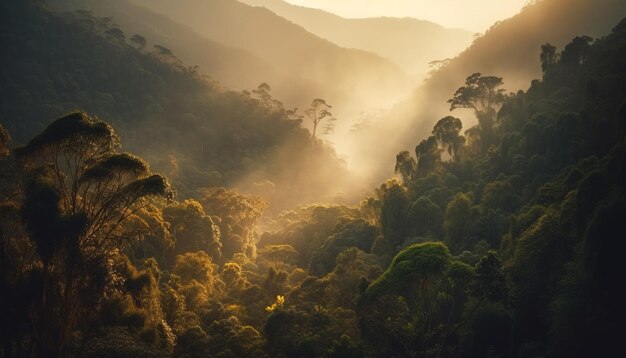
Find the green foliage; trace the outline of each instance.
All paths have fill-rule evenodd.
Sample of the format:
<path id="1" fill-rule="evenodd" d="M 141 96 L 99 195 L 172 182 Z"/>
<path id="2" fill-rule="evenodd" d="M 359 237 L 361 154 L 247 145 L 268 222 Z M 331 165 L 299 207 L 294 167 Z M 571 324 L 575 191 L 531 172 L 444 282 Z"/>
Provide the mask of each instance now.
<path id="1" fill-rule="evenodd" d="M 445 271 L 449 265 L 451 257 L 445 244 L 428 242 L 428 243 L 416 244 L 404 249 L 396 255 L 387 270 L 369 286 L 366 292 L 367 296 L 372 297 L 380 295 L 384 293 L 395 293 L 405 295 L 410 298 L 414 298 L 416 294 L 419 295 L 419 291 L 427 291 L 431 284 L 430 280 Z"/>
<path id="2" fill-rule="evenodd" d="M 544 78 L 533 82 L 528 91 L 504 96 L 501 78 L 472 74 L 450 101 L 452 108 L 473 108 L 479 124 L 460 135 L 462 121 L 451 116 L 443 117 L 417 147 L 415 160 L 407 150 L 397 154 L 395 171 L 403 178 L 382 183 L 359 207 L 316 204 L 283 212 L 275 218 L 263 217 L 267 202 L 231 189 L 206 185 L 231 183 L 254 170 L 250 183 L 288 195 L 287 185 L 308 160 L 319 160 L 315 167 L 334 156 L 299 127 L 298 115 L 273 98 L 267 82 L 244 94 L 225 92 L 185 68 L 170 50 L 158 44 L 152 55 L 142 51 L 148 41 L 138 34 L 129 38 L 107 21 L 82 12 L 64 18 L 50 14 L 34 2 L 11 5 L 0 1 L 1 16 L 7 35 L 0 40 L 11 55 L 25 63 L 8 63 L 2 78 L 0 109 L 8 129 L 22 141 L 38 126 L 44 131 L 16 151 L 8 133 L 0 125 L 0 309 L 3 356 L 214 356 L 218 357 L 507 356 L 608 356 L 619 354 L 623 306 L 621 258 L 625 249 L 620 226 L 625 211 L 626 149 L 624 142 L 626 21 L 617 26 L 611 35 L 594 41 L 584 36 L 577 37 L 560 52 L 546 43 L 540 56 Z M 158 160 L 193 199 L 176 202 L 166 179 L 152 172 L 142 158 L 119 151 L 121 142 L 113 127 L 83 112 L 71 112 L 46 126 L 39 114 L 59 110 L 71 101 L 115 119 L 124 139 L 140 132 L 156 143 L 150 149 L 169 148 Z M 328 121 L 330 106 L 316 99 L 311 117 Z M 43 50 L 54 62 L 44 66 Z M 270 171 L 280 180 L 266 183 Z M 134 138 L 130 148 L 146 144 Z M 108 87 L 123 81 L 124 89 Z M 167 117 L 181 119 L 174 127 Z"/>
<path id="3" fill-rule="evenodd" d="M 31 259 L 30 270 L 41 270 L 40 294 L 36 299 L 41 308 L 31 319 L 36 323 L 35 338 L 39 355 L 61 354 L 75 327 L 93 314 L 88 307 L 98 304 L 104 297 L 110 270 L 108 260 L 130 240 L 140 235 L 127 224 L 151 196 L 171 198 L 173 194 L 165 178 L 150 172 L 142 160 L 131 155 L 115 153 L 120 143 L 111 126 L 95 119 L 82 112 L 75 112 L 59 118 L 26 145 L 15 150 L 25 181 L 19 202 L 22 221 L 30 240 L 36 248 L 37 256 Z"/>
<path id="4" fill-rule="evenodd" d="M 337 256 L 335 267 L 329 277 L 330 285 L 329 290 L 333 306 L 355 308 L 358 300 L 366 287 L 362 287 L 381 275 L 382 271 L 379 260 L 375 255 L 368 254 L 354 247 L 346 249 Z"/>
<path id="5" fill-rule="evenodd" d="M 450 156 L 455 161 L 459 160 L 462 147 L 465 142 L 465 138 L 459 134 L 459 133 L 462 128 L 462 123 L 460 119 L 450 116 L 446 116 L 438 121 L 434 127 L 432 133 L 439 143 L 439 144 Z"/>
<path id="6" fill-rule="evenodd" d="M 469 196 L 460 192 L 448 205 L 445 212 L 444 227 L 446 234 L 446 241 L 454 251 L 459 251 L 469 246 L 469 243 L 471 232 L 468 230 L 475 216 L 474 215 Z"/>
<path id="7" fill-rule="evenodd" d="M 187 200 L 182 203 L 168 206 L 162 210 L 163 220 L 170 225 L 168 228 L 174 242 L 174 246 L 173 255 L 183 254 L 187 252 L 193 252 L 202 251 L 210 255 L 213 261 L 218 263 L 222 260 L 220 230 L 210 217 L 206 215 L 200 203 L 194 200 Z M 169 259 L 167 264 L 172 264 L 173 260 Z"/>
<path id="8" fill-rule="evenodd" d="M 374 253 L 380 256 L 384 256 L 393 257 L 401 245 L 407 237 L 409 227 L 407 214 L 410 203 L 407 190 L 396 181 L 390 181 L 380 186 L 377 194 L 381 200 L 380 218 L 380 222 L 382 237 L 381 242 L 377 241 L 372 249 Z"/>
<path id="9" fill-rule="evenodd" d="M 360 216 L 359 210 L 350 207 L 330 205 L 313 205 L 282 213 L 275 224 L 280 225 L 277 231 L 268 231 L 262 235 L 259 246 L 270 244 L 290 244 L 299 254 L 296 263 L 299 267 L 306 268 L 311 264 L 313 257 L 330 237 L 337 232 L 345 230 L 346 234 L 350 234 L 352 220 Z M 356 221 L 354 229 L 359 229 L 360 222 Z M 363 230 L 368 230 L 365 226 Z"/>
<path id="10" fill-rule="evenodd" d="M 273 266 L 277 267 L 279 263 L 286 264 L 293 261 L 297 257 L 298 253 L 291 245 L 285 244 L 279 245 L 267 245 L 260 249 L 258 253 L 260 258 L 272 262 Z"/>
<path id="11" fill-rule="evenodd" d="M 341 252 L 350 248 L 355 248 L 365 252 L 369 252 L 377 235 L 377 228 L 361 219 L 351 220 L 344 219 L 339 221 L 333 230 L 332 235 L 328 237 L 324 243 L 314 252 L 309 265 L 309 273 L 315 275 L 322 276 L 332 271 Z"/>
<path id="12" fill-rule="evenodd" d="M 474 110 L 479 113 L 485 113 L 493 110 L 494 106 L 504 101 L 503 93 L 504 89 L 499 88 L 503 83 L 502 78 L 491 76 L 482 76 L 481 73 L 475 73 L 466 78 L 465 86 L 459 88 L 455 93 L 452 99 L 447 102 L 451 104 L 451 110 L 459 108 L 469 108 Z"/>
<path id="13" fill-rule="evenodd" d="M 439 144 L 435 136 L 431 136 L 421 142 L 416 146 L 415 151 L 417 159 L 417 172 L 419 176 L 423 176 L 432 172 L 439 168 L 439 165 L 441 161 L 440 155 L 441 151 Z"/>
<path id="14" fill-rule="evenodd" d="M 412 235 L 422 237 L 430 235 L 437 238 L 442 237 L 442 227 L 444 218 L 441 210 L 429 197 L 421 196 L 411 206 L 408 213 L 412 228 Z"/>
<path id="15" fill-rule="evenodd" d="M 230 259 L 237 253 L 241 253 L 249 257 L 255 257 L 256 253 L 256 235 L 254 231 L 255 224 L 260 217 L 267 204 L 259 198 L 241 194 L 234 190 L 230 190 L 223 188 L 212 188 L 203 191 L 202 196 L 199 201 L 207 214 L 213 216 L 220 232 L 222 245 L 222 251 L 225 258 Z"/>
<path id="16" fill-rule="evenodd" d="M 619 25 L 610 36 L 594 41 L 585 36 L 578 36 L 560 53 L 548 43 L 542 47 L 541 59 L 544 76 L 542 81 L 534 81 L 528 91 L 504 96 L 501 78 L 472 74 L 450 101 L 452 108 L 473 108 L 479 125 L 465 132 L 467 139 L 460 160 L 429 167 L 429 176 L 410 176 L 401 172 L 412 199 L 421 201 L 420 210 L 429 207 L 426 198 L 445 210 L 443 221 L 446 242 L 462 261 L 475 265 L 475 273 L 464 293 L 456 295 L 465 307 L 461 317 L 448 307 L 452 323 L 441 331 L 442 336 L 426 343 L 440 355 L 450 349 L 462 356 L 506 355 L 557 356 L 594 355 L 597 350 L 611 349 L 615 324 L 621 319 L 615 302 L 606 298 L 618 296 L 609 282 L 614 282 L 616 255 L 624 251 L 614 237 L 614 214 L 623 209 L 624 165 L 622 121 L 624 90 L 618 83 L 623 80 L 626 69 L 617 59 L 624 55 L 624 33 Z M 381 341 L 374 337 L 367 338 L 380 344 L 398 344 L 403 352 L 423 352 L 416 343 L 436 337 L 418 329 L 415 335 L 389 335 Z M 393 265 L 368 288 L 368 293 L 390 281 Z M 417 150 L 419 171 L 419 156 L 436 151 L 428 143 L 432 137 L 422 141 Z M 418 311 L 434 314 L 436 306 L 423 299 Z M 419 316 L 397 313 L 396 318 L 414 325 Z M 369 313 L 363 312 L 363 321 L 385 330 Z M 588 336 L 585 327 L 603 326 L 600 334 Z M 398 205 L 398 219 L 414 210 Z M 398 168 L 411 161 L 409 156 L 398 156 Z M 435 127 L 433 134 L 441 141 L 442 120 Z M 457 180 L 442 181 L 450 172 Z M 453 119 L 446 117 L 448 124 L 457 131 Z M 492 248 L 499 248 L 502 261 L 494 251 L 486 252 Z M 411 300 L 411 296 L 391 290 L 395 294 Z M 446 292 L 446 285 L 440 280 L 437 286 Z M 363 309 L 375 309 L 372 302 Z M 593 278 L 591 272 L 603 272 Z"/>

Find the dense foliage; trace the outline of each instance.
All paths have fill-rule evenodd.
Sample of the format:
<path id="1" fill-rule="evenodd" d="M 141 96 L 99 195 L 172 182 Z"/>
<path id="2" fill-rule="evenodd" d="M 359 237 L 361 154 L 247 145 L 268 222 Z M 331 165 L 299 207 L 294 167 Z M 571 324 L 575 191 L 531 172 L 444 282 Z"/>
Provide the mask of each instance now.
<path id="1" fill-rule="evenodd" d="M 15 6 L 0 1 L 6 32 L 22 23 L 31 36 L 13 32 L 2 40 L 39 75 L 27 75 L 24 68 L 2 69 L 2 115 L 12 114 L 0 127 L 0 299 L 1 356 L 171 357 L 522 357 L 623 356 L 620 327 L 624 319 L 620 256 L 626 249 L 619 233 L 626 205 L 626 19 L 609 35 L 599 40 L 578 36 L 560 52 L 550 44 L 543 45 L 540 59 L 544 74 L 524 92 L 505 94 L 502 78 L 473 73 L 450 99 L 451 108 L 474 109 L 478 124 L 462 133 L 462 121 L 446 114 L 412 152 L 402 151 L 396 158 L 397 179 L 389 179 L 357 206 L 313 204 L 297 207 L 270 218 L 263 216 L 267 202 L 226 188 L 203 184 L 184 198 L 175 198 L 168 181 L 137 156 L 120 151 L 121 141 L 114 128 L 152 133 L 143 140 L 148 147 L 164 133 L 215 131 L 194 121 L 174 124 L 157 115 L 151 125 L 131 121 L 133 110 L 118 104 L 139 99 L 135 95 L 107 107 L 119 121 L 110 125 L 83 111 L 66 113 L 31 136 L 32 117 L 47 122 L 49 114 L 40 103 L 65 107 L 77 92 L 68 87 L 47 94 L 46 77 L 76 79 L 78 59 L 118 63 L 113 58 L 121 53 L 143 64 L 135 69 L 145 76 L 156 74 L 141 66 L 156 66 L 169 77 L 153 77 L 164 89 L 179 82 L 197 85 L 210 93 L 201 108 L 223 112 L 230 122 L 250 118 L 249 124 L 230 126 L 233 135 L 258 135 L 259 142 L 274 136 L 303 141 L 317 154 L 321 144 L 312 140 L 260 86 L 255 97 L 220 91 L 179 67 L 120 43 L 115 51 L 103 33 L 75 30 L 95 19 L 84 14 L 70 20 L 53 17 L 34 4 Z M 94 55 L 72 50 L 72 36 L 86 36 L 107 51 Z M 173 98 L 153 97 L 161 112 L 197 105 L 172 93 Z M 82 74 L 86 82 L 76 84 L 89 104 L 101 88 L 93 83 L 93 73 Z M 74 56 L 49 48 L 33 39 L 59 35 Z M 206 148 L 217 164 L 230 167 L 229 158 L 247 158 L 234 152 L 221 157 L 224 146 Z M 39 57 L 14 51 L 25 48 L 57 55 L 52 63 L 29 63 Z M 35 95 L 29 105 L 18 98 L 25 91 Z M 187 183 L 189 172 L 181 171 L 177 183 Z M 255 121 L 273 119 L 272 125 L 256 126 Z M 31 88 L 15 78 L 37 82 Z M 173 140 L 172 147 L 194 141 Z M 25 145 L 15 143 L 30 135 Z M 114 82 L 100 78 L 102 86 Z"/>

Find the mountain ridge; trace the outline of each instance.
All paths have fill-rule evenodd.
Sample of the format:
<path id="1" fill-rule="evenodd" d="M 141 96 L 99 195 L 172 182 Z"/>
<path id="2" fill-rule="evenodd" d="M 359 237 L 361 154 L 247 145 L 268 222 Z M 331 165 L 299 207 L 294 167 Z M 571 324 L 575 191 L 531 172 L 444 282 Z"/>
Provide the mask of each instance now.
<path id="1" fill-rule="evenodd" d="M 401 93 L 409 85 L 405 73 L 389 60 L 370 52 L 343 48 L 330 41 L 309 32 L 303 27 L 279 16 L 267 9 L 255 7 L 233 0 L 217 0 L 208 2 L 189 0 L 175 2 L 159 0 L 154 1 L 132 0 L 133 3 L 146 6 L 179 22 L 183 22 L 202 35 L 211 38 L 218 38 L 223 44 L 247 50 L 263 60 L 280 68 L 292 76 L 319 84 L 324 92 L 315 97 L 325 97 L 333 103 L 341 103 L 347 106 L 357 106 L 367 102 L 374 106 L 386 106 L 389 102 L 397 100 L 397 93 Z"/>
<path id="2" fill-rule="evenodd" d="M 463 127 L 467 129 L 473 125 L 475 120 L 469 111 L 457 110 L 451 114 L 447 100 L 452 97 L 456 89 L 463 85 L 467 76 L 477 72 L 487 75 L 502 77 L 504 81 L 504 88 L 509 91 L 526 90 L 530 81 L 541 77 L 541 68 L 539 57 L 542 45 L 549 42 L 559 50 L 576 36 L 585 35 L 595 37 L 610 33 L 613 26 L 626 16 L 626 2 L 615 0 L 592 1 L 588 0 L 541 0 L 528 5 L 518 14 L 495 24 L 483 35 L 475 39 L 471 46 L 457 56 L 449 60 L 446 65 L 431 74 L 413 93 L 412 97 L 400 103 L 380 118 L 368 129 L 362 130 L 353 140 L 352 148 L 359 148 L 360 152 L 351 154 L 355 158 L 367 158 L 376 162 L 384 162 L 385 158 L 392 158 L 400 151 L 414 146 L 417 138 L 427 137 L 433 125 L 439 119 L 447 115 L 457 116 L 463 120 Z M 380 146 L 373 150 L 366 146 L 374 138 L 380 138 L 381 134 L 391 139 L 387 148 Z M 382 181 L 394 170 L 389 166 L 372 175 Z"/>
<path id="3" fill-rule="evenodd" d="M 264 7 L 289 20 L 302 26 L 309 31 L 321 37 L 326 38 L 341 46 L 361 49 L 373 52 L 391 60 L 412 75 L 426 75 L 429 61 L 444 59 L 455 55 L 469 45 L 473 36 L 471 32 L 461 29 L 449 29 L 431 21 L 405 17 L 347 18 L 319 9 L 315 9 L 288 3 L 282 0 L 241 0 L 241 2 L 260 7 Z"/>

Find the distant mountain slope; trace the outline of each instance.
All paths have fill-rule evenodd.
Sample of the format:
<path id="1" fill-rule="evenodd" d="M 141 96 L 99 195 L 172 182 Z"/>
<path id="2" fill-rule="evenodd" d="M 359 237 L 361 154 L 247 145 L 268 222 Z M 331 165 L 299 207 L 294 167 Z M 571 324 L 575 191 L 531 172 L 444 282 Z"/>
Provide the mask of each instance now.
<path id="1" fill-rule="evenodd" d="M 133 0 L 131 1 L 167 15 L 176 21 L 186 24 L 202 35 L 220 42 L 226 45 L 244 49 L 293 76 L 312 81 L 322 86 L 325 93 L 319 93 L 321 97 L 330 98 L 333 103 L 360 105 L 382 105 L 396 99 L 397 93 L 405 88 L 406 75 L 393 63 L 377 55 L 360 50 L 346 49 L 310 33 L 303 28 L 263 8 L 253 7 L 234 0 L 213 0 L 209 1 L 197 0 Z"/>
<path id="2" fill-rule="evenodd" d="M 505 77 L 505 84 L 509 90 L 525 89 L 529 80 L 541 77 L 541 67 L 538 60 L 542 45 L 548 42 L 560 49 L 574 37 L 580 35 L 595 37 L 606 35 L 626 14 L 626 1 L 620 0 L 539 0 L 524 8 L 517 16 L 495 24 L 484 36 L 477 38 L 471 46 L 430 79 L 427 83 L 432 87 L 441 87 L 439 84 L 452 80 L 457 84 L 442 87 L 446 89 L 456 89 L 464 77 L 472 72 L 484 72 Z"/>
<path id="3" fill-rule="evenodd" d="M 250 188 L 272 201 L 272 209 L 290 207 L 295 204 L 324 197 L 332 199 L 347 174 L 345 166 L 329 147 L 311 138 L 310 133 L 301 127 L 301 121 L 263 96 L 229 91 L 162 53 L 138 49 L 103 19 L 83 12 L 60 15 L 49 11 L 40 2 L 0 1 L 0 74 L 0 122 L 18 144 L 24 143 L 61 115 L 75 109 L 81 109 L 112 124 L 121 137 L 123 149 L 139 154 L 171 179 L 181 196 L 191 195 L 201 188 L 224 185 Z"/>
<path id="4" fill-rule="evenodd" d="M 174 55 L 189 65 L 198 65 L 201 73 L 208 75 L 231 89 L 239 90 L 256 88 L 261 82 L 270 82 L 275 88 L 275 93 L 283 100 L 289 103 L 294 103 L 301 95 L 315 96 L 316 90 L 316 85 L 310 81 L 299 80 L 292 78 L 284 72 L 245 50 L 227 46 L 199 34 L 189 27 L 178 23 L 165 15 L 157 13 L 146 7 L 133 4 L 126 0 L 110 0 L 106 1 L 88 0 L 57 0 L 49 2 L 49 6 L 56 11 L 62 11 L 87 10 L 100 17 L 110 17 L 112 22 L 117 25 L 125 32 L 128 38 L 138 33 L 148 41 L 147 48 L 157 45 L 161 45 L 173 51 Z M 289 90 L 279 90 L 286 87 L 281 84 L 288 84 Z M 299 93 L 297 97 L 292 94 Z"/>
<path id="5" fill-rule="evenodd" d="M 432 126 L 441 118 L 450 114 L 448 100 L 457 88 L 463 85 L 466 77 L 475 72 L 503 77 L 505 88 L 510 91 L 525 90 L 529 81 L 541 77 L 541 69 L 539 57 L 542 45 L 548 42 L 556 46 L 559 51 L 576 36 L 585 35 L 596 37 L 607 34 L 622 18 L 626 17 L 626 1 L 620 0 L 540 0 L 525 7 L 518 15 L 498 23 L 477 40 L 465 51 L 452 60 L 443 68 L 435 73 L 418 88 L 411 99 L 398 105 L 383 118 L 379 119 L 378 124 L 360 133 L 352 147 L 361 148 L 352 157 L 365 158 L 371 162 L 388 163 L 400 150 L 411 149 L 419 139 L 427 137 Z M 462 111 L 456 111 L 451 114 L 464 119 L 464 129 L 469 128 L 473 123 L 473 115 L 465 116 Z M 369 144 L 373 138 L 378 138 L 382 136 L 389 138 L 387 146 L 382 145 L 373 150 Z M 386 172 L 377 172 L 378 179 L 391 175 L 393 169 L 388 167 Z"/>
<path id="6" fill-rule="evenodd" d="M 428 70 L 428 62 L 435 60 L 439 60 L 455 56 L 471 43 L 473 36 L 471 32 L 458 29 L 447 29 L 437 24 L 428 21 L 409 18 L 391 18 L 387 17 L 355 19 L 348 19 L 325 11 L 290 4 L 282 0 L 240 0 L 250 5 L 265 7 L 280 16 L 302 26 L 309 31 L 344 47 L 353 48 L 374 52 L 395 62 L 410 74 L 425 74 Z"/>

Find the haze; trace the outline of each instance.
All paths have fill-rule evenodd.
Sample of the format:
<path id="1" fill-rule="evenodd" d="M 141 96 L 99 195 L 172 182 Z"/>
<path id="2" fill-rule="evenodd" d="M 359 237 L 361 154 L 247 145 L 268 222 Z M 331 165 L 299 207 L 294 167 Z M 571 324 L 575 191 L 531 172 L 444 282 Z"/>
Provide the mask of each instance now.
<path id="1" fill-rule="evenodd" d="M 410 17 L 432 21 L 451 28 L 461 28 L 478 32 L 485 31 L 495 22 L 515 15 L 529 0 L 477 0 L 473 1 L 451 0 L 430 1 L 426 0 L 288 0 L 289 3 L 326 10 L 348 18 L 357 18 L 387 16 L 392 17 Z"/>
<path id="2" fill-rule="evenodd" d="M 624 357 L 623 350 L 624 295 L 620 293 L 626 244 L 623 235 L 626 193 L 626 0 L 409 0 L 0 0 L 0 318 L 0 357 L 134 357 L 143 358 L 246 357 L 451 358 L 474 357 Z"/>
<path id="3" fill-rule="evenodd" d="M 359 199 L 364 191 L 394 175 L 394 157 L 402 150 L 412 150 L 419 141 L 428 137 L 435 122 L 449 113 L 447 101 L 469 74 L 476 72 L 503 77 L 505 88 L 510 91 L 527 89 L 529 81 L 542 75 L 538 59 L 541 45 L 548 42 L 560 47 L 580 33 L 596 36 L 606 33 L 619 17 L 624 4 L 617 0 L 605 0 L 602 5 L 592 6 L 590 1 L 549 0 L 526 7 L 520 14 L 508 19 L 523 6 L 523 1 L 480 1 L 471 6 L 447 1 L 427 4 L 422 1 L 360 1 L 358 6 L 349 1 L 309 1 L 308 5 L 328 8 L 344 16 L 375 16 L 367 19 L 353 19 L 279 0 L 111 0 L 106 2 L 90 0 L 64 0 L 50 3 L 62 10 L 88 9 L 98 16 L 107 17 L 127 35 L 142 34 L 147 40 L 146 50 L 156 45 L 165 46 L 186 66 L 198 65 L 198 71 L 234 91 L 251 91 L 264 81 L 271 86 L 271 96 L 289 108 L 297 107 L 301 116 L 315 98 L 322 98 L 332 106 L 332 113 L 337 119 L 335 133 L 318 135 L 341 158 L 353 177 L 341 176 L 343 180 L 337 180 L 336 167 L 321 160 L 302 159 L 299 163 L 311 163 L 292 173 L 267 170 L 269 161 L 286 162 L 288 155 L 295 152 L 293 145 L 285 141 L 270 151 L 265 162 L 255 162 L 256 169 L 228 174 L 207 165 L 206 178 L 216 178 L 271 200 L 274 209 L 285 209 L 296 203 L 338 197 Z M 456 112 L 467 129 L 474 124 L 474 115 Z M 432 60 L 453 59 L 436 73 L 429 64 Z M 468 29 L 484 30 L 497 20 L 502 23 L 478 38 Z M 304 116 L 301 126 L 311 131 L 310 121 Z M 179 153 L 175 155 L 179 162 L 192 153 Z M 142 150 L 158 158 L 163 151 Z M 207 130 L 215 126 L 215 119 L 209 119 Z M 399 18 L 381 17 L 393 15 L 410 17 Z M 231 113 L 234 119 L 242 115 Z"/>

